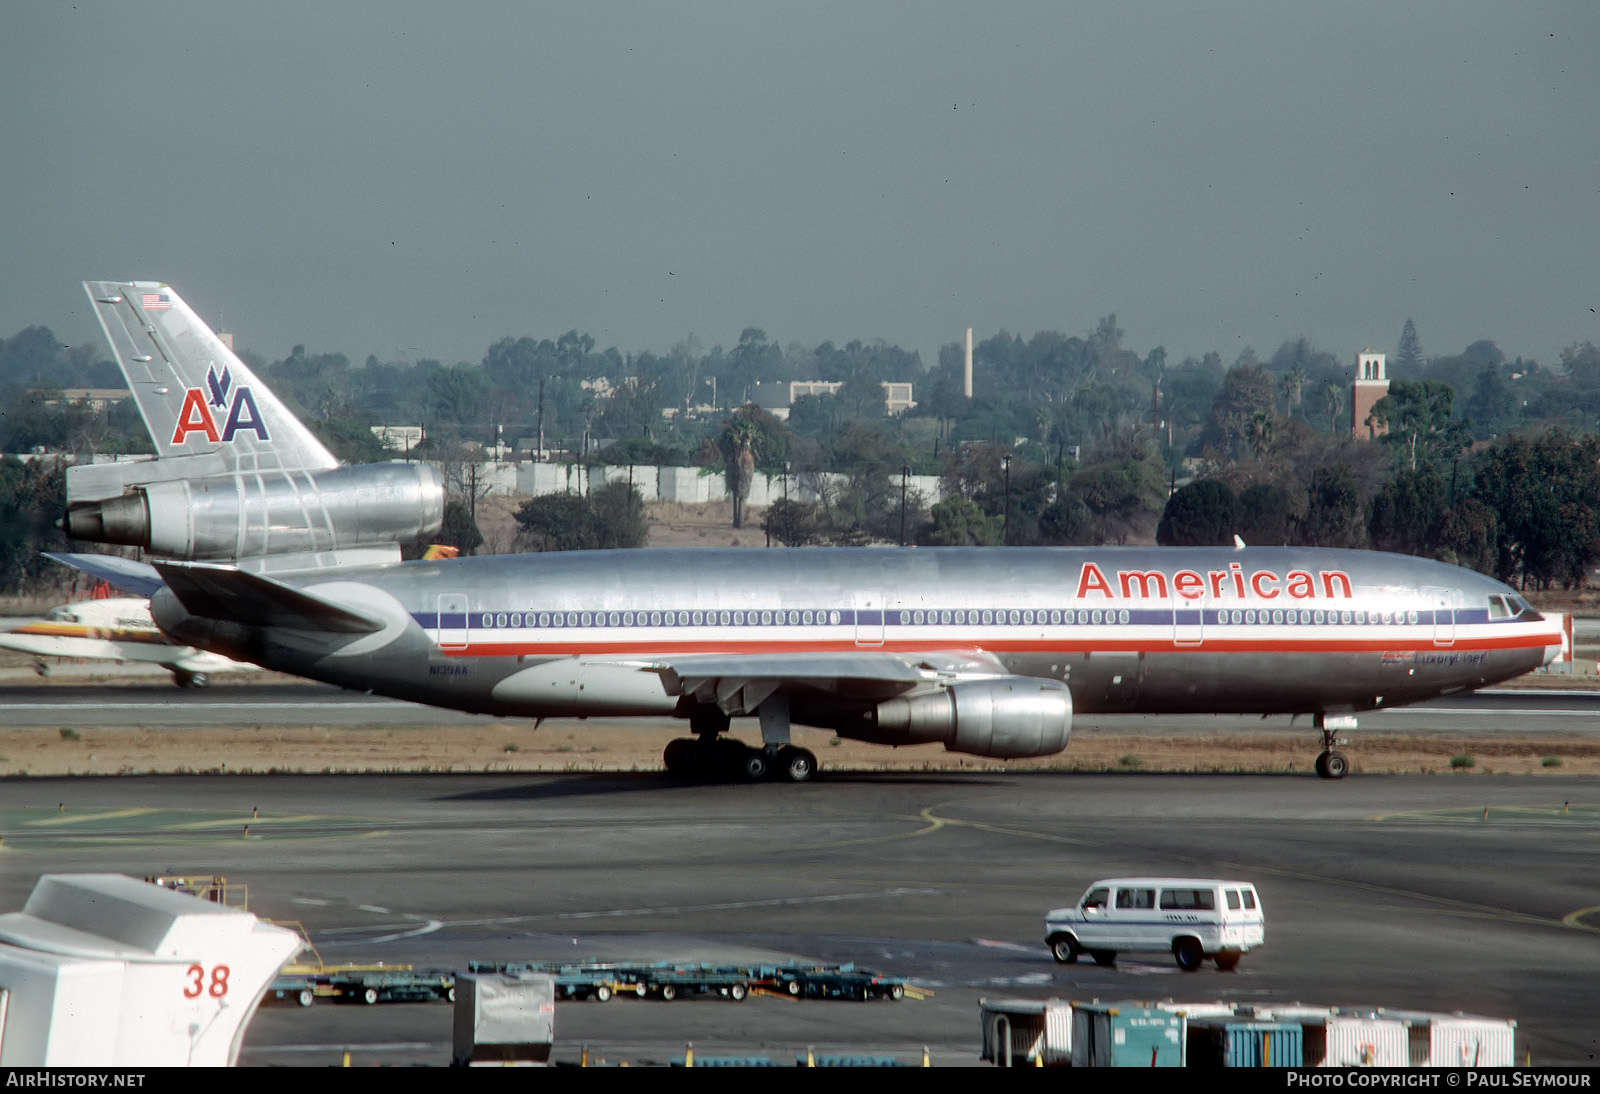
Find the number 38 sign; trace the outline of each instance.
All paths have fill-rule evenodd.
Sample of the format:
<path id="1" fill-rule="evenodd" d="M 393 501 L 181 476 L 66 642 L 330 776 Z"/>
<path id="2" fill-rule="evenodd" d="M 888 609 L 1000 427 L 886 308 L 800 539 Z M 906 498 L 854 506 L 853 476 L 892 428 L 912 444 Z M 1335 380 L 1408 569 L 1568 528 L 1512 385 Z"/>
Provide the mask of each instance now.
<path id="1" fill-rule="evenodd" d="M 183 997 L 193 999 L 205 995 L 215 998 L 222 998 L 228 994 L 229 966 L 220 964 L 215 966 L 208 972 L 201 964 L 191 964 L 185 971 L 186 985 L 183 991 Z"/>

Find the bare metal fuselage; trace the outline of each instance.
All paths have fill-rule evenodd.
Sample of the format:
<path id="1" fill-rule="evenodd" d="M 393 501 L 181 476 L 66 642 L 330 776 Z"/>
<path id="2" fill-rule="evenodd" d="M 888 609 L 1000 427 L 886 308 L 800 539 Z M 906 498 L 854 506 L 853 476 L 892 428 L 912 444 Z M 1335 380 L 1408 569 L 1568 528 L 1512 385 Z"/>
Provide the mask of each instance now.
<path id="1" fill-rule="evenodd" d="M 1490 597 L 1516 595 L 1499 582 L 1459 568 L 1408 556 L 1309 548 L 655 550 L 561 553 L 399 563 L 283 579 L 295 586 L 384 621 L 377 632 L 347 636 L 302 626 L 229 621 L 192 614 L 168 591 L 155 598 L 156 619 L 169 634 L 204 648 L 328 682 L 466 711 L 534 717 L 686 713 L 682 666 L 707 658 L 741 659 L 745 678 L 770 677 L 787 690 L 794 721 L 849 730 L 873 702 L 921 686 L 903 679 L 873 680 L 872 665 L 921 665 L 927 687 L 951 679 L 950 658 L 970 657 L 977 670 L 1064 682 L 1077 712 L 1344 712 L 1408 703 L 1517 676 L 1543 664 L 1559 641 L 1555 626 L 1532 612 L 1491 618 Z M 782 668 L 822 657 L 842 666 L 832 681 Z"/>

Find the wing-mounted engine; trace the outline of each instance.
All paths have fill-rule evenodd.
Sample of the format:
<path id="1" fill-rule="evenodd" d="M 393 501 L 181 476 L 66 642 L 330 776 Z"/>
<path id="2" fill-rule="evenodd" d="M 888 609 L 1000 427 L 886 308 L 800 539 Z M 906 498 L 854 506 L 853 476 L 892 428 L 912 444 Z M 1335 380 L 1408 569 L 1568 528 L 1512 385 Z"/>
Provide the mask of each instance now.
<path id="1" fill-rule="evenodd" d="M 957 683 L 934 690 L 918 692 L 879 703 L 873 710 L 874 740 L 888 744 L 944 743 L 946 750 L 996 758 L 1018 758 L 1050 755 L 1065 749 L 1070 735 L 1072 708 L 1071 693 L 1063 683 L 1028 677 L 1009 676 Z"/>
<path id="2" fill-rule="evenodd" d="M 144 548 L 166 558 L 195 561 L 327 553 L 408 543 L 435 534 L 442 524 L 444 491 L 438 470 L 424 463 L 389 463 L 294 471 L 281 470 L 139 483 L 113 496 L 89 500 L 70 482 L 65 529 L 72 538 Z"/>

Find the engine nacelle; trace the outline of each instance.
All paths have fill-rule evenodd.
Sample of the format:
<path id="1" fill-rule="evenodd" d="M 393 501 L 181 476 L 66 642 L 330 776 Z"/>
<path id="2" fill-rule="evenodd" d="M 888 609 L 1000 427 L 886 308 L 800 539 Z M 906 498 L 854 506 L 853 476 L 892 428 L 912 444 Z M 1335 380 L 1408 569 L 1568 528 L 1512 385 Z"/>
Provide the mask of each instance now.
<path id="1" fill-rule="evenodd" d="M 889 744 L 943 743 L 947 750 L 995 758 L 1037 757 L 1054 754 L 1066 747 L 1070 734 L 1072 710 L 1071 693 L 1064 684 L 1038 678 L 1014 676 L 955 684 L 937 691 L 918 693 L 886 701 L 875 707 L 876 739 Z"/>
<path id="2" fill-rule="evenodd" d="M 184 560 L 218 560 L 253 556 L 309 553 L 405 543 L 436 534 L 442 525 L 444 498 L 442 479 L 434 466 L 418 462 L 355 465 L 315 471 L 274 471 L 144 483 L 117 497 L 70 505 L 63 525 L 72 538 L 146 548 L 159 556 Z"/>

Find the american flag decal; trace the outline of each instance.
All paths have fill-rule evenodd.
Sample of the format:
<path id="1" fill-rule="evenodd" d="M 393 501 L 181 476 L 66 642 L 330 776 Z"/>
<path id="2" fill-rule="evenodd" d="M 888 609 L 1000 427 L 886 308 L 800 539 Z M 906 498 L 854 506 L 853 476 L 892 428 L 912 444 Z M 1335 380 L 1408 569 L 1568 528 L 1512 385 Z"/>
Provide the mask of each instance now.
<path id="1" fill-rule="evenodd" d="M 144 293 L 142 299 L 142 305 L 145 310 L 165 310 L 171 307 L 169 296 L 164 293 Z"/>

